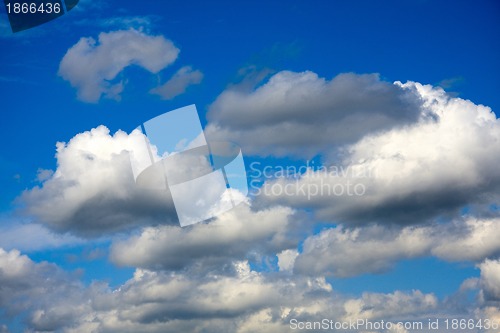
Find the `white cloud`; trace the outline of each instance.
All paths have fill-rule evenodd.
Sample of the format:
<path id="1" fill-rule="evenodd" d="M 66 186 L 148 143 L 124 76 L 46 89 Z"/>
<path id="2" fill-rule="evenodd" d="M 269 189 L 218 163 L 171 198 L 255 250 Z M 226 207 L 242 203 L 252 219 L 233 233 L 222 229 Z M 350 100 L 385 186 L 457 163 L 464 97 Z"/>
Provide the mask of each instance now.
<path id="1" fill-rule="evenodd" d="M 98 41 L 90 37 L 80 39 L 78 43 L 69 49 L 61 61 L 59 69 L 59 75 L 77 89 L 77 94 L 79 99 L 86 102 L 97 102 L 103 94 L 108 98 L 119 99 L 124 85 L 123 80 L 117 82 L 113 81 L 123 69 L 131 65 L 137 65 L 152 73 L 157 73 L 175 61 L 179 53 L 179 49 L 170 41 L 161 36 L 151 36 L 131 28 L 130 30 L 122 30 L 99 34 Z"/>
<path id="2" fill-rule="evenodd" d="M 305 240 L 302 252 L 295 261 L 295 270 L 300 273 L 307 274 L 329 274 L 341 277 L 347 277 L 354 276 L 369 272 L 379 272 L 389 269 L 397 261 L 403 258 L 421 256 L 430 250 L 432 240 L 427 237 L 426 229 L 407 228 L 399 232 L 376 226 L 361 229 L 345 230 L 341 227 L 326 230 Z"/>
<path id="3" fill-rule="evenodd" d="M 298 238 L 294 231 L 298 229 L 297 218 L 291 209 L 283 207 L 277 207 L 261 211 L 252 211 L 249 206 L 242 204 L 234 209 L 218 216 L 210 223 L 199 224 L 192 228 L 173 226 L 150 227 L 143 230 L 141 234 L 113 244 L 111 252 L 111 259 L 115 264 L 152 269 L 159 269 L 176 270 L 193 265 L 205 265 L 217 267 L 222 270 L 225 265 L 235 259 L 243 259 L 250 255 L 272 255 L 281 250 L 298 245 Z"/>
<path id="4" fill-rule="evenodd" d="M 156 94 L 162 97 L 162 99 L 170 100 L 181 94 L 183 94 L 189 86 L 201 83 L 203 77 L 203 73 L 198 70 L 193 70 L 191 66 L 184 66 L 175 73 L 167 82 L 162 85 L 155 88 L 150 91 L 152 94 Z"/>
<path id="5" fill-rule="evenodd" d="M 481 271 L 480 284 L 483 290 L 483 295 L 486 301 L 496 301 L 500 304 L 500 260 L 486 260 L 478 266 Z"/>
<path id="6" fill-rule="evenodd" d="M 36 263 L 16 250 L 8 252 L 0 248 L 0 303 L 0 307 L 5 311 L 4 315 L 11 317 L 28 312 L 27 325 L 37 331 L 53 331 L 70 324 L 77 318 L 79 312 L 88 311 L 88 303 L 82 301 L 84 290 L 83 285 L 74 278 L 55 265 L 44 262 Z"/>
<path id="7" fill-rule="evenodd" d="M 464 261 L 481 262 L 485 259 L 500 254 L 500 218 L 483 219 L 467 218 L 457 220 L 451 223 L 422 226 L 412 226 L 399 229 L 380 226 L 369 226 L 361 228 L 347 229 L 340 226 L 336 228 L 323 231 L 319 234 L 308 238 L 304 241 L 303 251 L 295 261 L 295 270 L 300 273 L 313 275 L 320 274 L 329 274 L 340 277 L 347 277 L 359 275 L 365 273 L 379 273 L 392 268 L 395 263 L 401 260 L 432 255 L 447 261 Z"/>
<path id="8" fill-rule="evenodd" d="M 428 219 L 441 214 L 456 213 L 458 209 L 466 205 L 482 204 L 487 205 L 495 202 L 500 188 L 500 170 L 498 166 L 500 151 L 500 121 L 490 108 L 458 98 L 450 98 L 442 89 L 411 82 L 404 84 L 396 83 L 423 101 L 422 116 L 418 122 L 379 133 L 367 135 L 354 144 L 343 147 L 339 165 L 334 165 L 335 157 L 326 151 L 325 168 L 340 167 L 348 171 L 347 175 L 308 170 L 299 180 L 289 179 L 268 180 L 267 185 L 271 190 L 263 191 L 262 201 L 287 205 L 298 208 L 313 208 L 320 219 L 328 219 L 346 223 L 378 222 L 403 224 L 424 222 Z M 273 186 L 283 191 L 271 191 Z M 357 173 L 363 174 L 358 178 Z M 301 187 L 306 191 L 300 192 Z M 353 194 L 357 187 L 357 194 Z"/>
<path id="9" fill-rule="evenodd" d="M 377 74 L 359 75 L 350 73 L 341 74 L 329 81 L 309 71 L 299 73 L 283 71 L 272 76 L 269 81 L 249 93 L 232 87 L 223 92 L 210 107 L 208 117 L 210 122 L 206 129 L 207 137 L 219 140 L 228 140 L 238 143 L 247 154 L 288 156 L 293 155 L 307 158 L 347 143 L 355 142 L 365 135 L 415 122 L 420 117 L 420 103 L 414 94 L 399 86 L 380 80 Z"/>
<path id="10" fill-rule="evenodd" d="M 0 303 L 9 320 L 22 312 L 27 314 L 26 329 L 42 331 L 81 332 L 200 332 L 272 332 L 277 329 L 289 332 L 291 319 L 302 321 L 319 321 L 326 318 L 336 321 L 366 319 L 370 321 L 425 321 L 438 315 L 452 317 L 457 309 L 447 307 L 446 302 L 440 302 L 435 295 L 415 290 L 409 292 L 397 291 L 389 293 L 364 293 L 358 297 L 349 297 L 338 294 L 322 277 L 311 278 L 296 276 L 271 274 L 253 271 L 247 261 L 233 261 L 229 274 L 215 270 L 196 273 L 190 269 L 180 272 L 159 272 L 137 269 L 132 278 L 118 288 L 112 290 L 107 285 L 96 282 L 87 288 L 81 285 L 75 276 L 70 276 L 54 265 L 46 263 L 36 263 L 16 251 L 6 252 L 0 249 Z M 476 304 L 467 304 L 468 311 L 479 318 L 487 316 L 493 319 L 496 315 L 493 306 L 480 307 Z M 366 332 L 366 329 L 360 328 L 357 332 Z"/>
<path id="11" fill-rule="evenodd" d="M 26 206 L 26 211 L 51 228 L 60 232 L 69 232 L 83 236 L 101 236 L 107 232 L 121 230 L 128 227 L 140 225 L 146 222 L 172 223 L 177 221 L 172 201 L 162 193 L 138 189 L 135 184 L 130 159 L 137 161 L 150 161 L 144 148 L 146 137 L 137 130 L 128 135 L 120 130 L 111 136 L 107 127 L 101 126 L 90 131 L 78 134 L 67 143 L 58 143 L 56 156 L 58 167 L 54 174 L 40 186 L 24 192 L 20 199 Z"/>
<path id="12" fill-rule="evenodd" d="M 381 319 L 379 318 L 394 319 L 405 315 L 418 316 L 431 312 L 437 308 L 439 303 L 437 297 L 432 294 L 425 294 L 417 290 L 415 290 L 410 293 L 406 293 L 399 291 L 390 294 L 370 293 L 363 293 L 362 298 L 348 300 L 344 303 L 345 313 L 343 320 L 372 319 Z"/>
<path id="13" fill-rule="evenodd" d="M 278 266 L 280 271 L 292 271 L 294 266 L 295 261 L 297 257 L 299 254 L 297 250 L 293 249 L 287 249 L 277 254 L 278 260 Z"/>

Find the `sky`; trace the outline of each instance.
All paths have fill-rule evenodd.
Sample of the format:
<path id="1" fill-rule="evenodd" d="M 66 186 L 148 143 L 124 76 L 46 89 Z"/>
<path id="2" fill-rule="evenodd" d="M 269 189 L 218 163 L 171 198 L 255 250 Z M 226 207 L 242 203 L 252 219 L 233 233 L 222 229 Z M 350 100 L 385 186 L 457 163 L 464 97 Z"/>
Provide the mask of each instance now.
<path id="1" fill-rule="evenodd" d="M 54 20 L 21 32 L 12 33 L 4 5 L 0 7 L 0 94 L 1 100 L 0 167 L 0 332 L 320 332 L 322 328 L 306 329 L 306 324 L 328 319 L 340 323 L 359 320 L 394 323 L 391 327 L 338 330 L 349 332 L 447 332 L 445 320 L 472 320 L 476 327 L 453 330 L 460 332 L 499 332 L 500 318 L 500 119 L 500 61 L 500 4 L 495 1 L 209 1 L 80 1 L 75 8 Z M 236 207 L 199 223 L 181 228 L 174 203 L 137 187 L 130 160 L 140 155 L 144 138 L 136 128 L 154 117 L 195 104 L 206 141 L 227 141 L 240 146 L 246 169 L 248 189 Z M 424 328 L 396 327 L 400 323 L 423 322 Z M 428 328 L 428 321 L 440 320 L 438 329 Z"/>

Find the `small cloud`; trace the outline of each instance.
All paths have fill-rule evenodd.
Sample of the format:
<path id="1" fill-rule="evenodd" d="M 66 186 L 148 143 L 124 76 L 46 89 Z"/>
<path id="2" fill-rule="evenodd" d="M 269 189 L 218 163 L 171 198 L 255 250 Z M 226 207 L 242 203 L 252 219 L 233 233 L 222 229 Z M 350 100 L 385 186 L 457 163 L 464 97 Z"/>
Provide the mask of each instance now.
<path id="1" fill-rule="evenodd" d="M 53 170 L 41 169 L 40 167 L 37 172 L 37 181 L 39 182 L 43 182 L 49 179 L 53 174 L 54 173 Z"/>
<path id="2" fill-rule="evenodd" d="M 74 46 L 69 49 L 61 61 L 58 74 L 64 79 L 70 82 L 72 86 L 76 88 L 78 97 L 81 101 L 94 103 L 99 101 L 102 95 L 108 98 L 119 100 L 120 94 L 123 90 L 124 82 L 113 82 L 118 75 L 128 66 L 137 65 L 152 73 L 157 73 L 175 61 L 180 51 L 172 42 L 160 35 L 156 36 L 149 35 L 137 30 L 132 29 L 108 32 L 100 34 L 97 41 L 90 37 L 82 38 Z"/>
<path id="3" fill-rule="evenodd" d="M 457 76 L 451 78 L 445 79 L 439 82 L 438 85 L 444 89 L 447 90 L 452 88 L 456 88 L 456 87 L 464 84 L 465 82 L 465 78 L 461 76 Z"/>
<path id="4" fill-rule="evenodd" d="M 164 84 L 151 90 L 150 93 L 159 95 L 163 99 L 170 100 L 181 94 L 183 94 L 190 85 L 198 84 L 202 82 L 203 77 L 203 73 L 198 70 L 193 70 L 191 66 L 184 66 L 175 73 L 170 80 L 169 80 Z"/>

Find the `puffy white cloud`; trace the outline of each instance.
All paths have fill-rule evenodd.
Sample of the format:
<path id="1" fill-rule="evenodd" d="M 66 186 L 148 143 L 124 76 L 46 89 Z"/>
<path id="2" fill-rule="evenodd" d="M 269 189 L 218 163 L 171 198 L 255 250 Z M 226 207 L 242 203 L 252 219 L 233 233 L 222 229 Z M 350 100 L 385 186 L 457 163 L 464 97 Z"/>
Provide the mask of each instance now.
<path id="1" fill-rule="evenodd" d="M 451 225 L 438 227 L 433 233 L 433 243 L 432 254 L 449 261 L 461 261 L 465 260 L 478 262 L 490 257 L 494 257 L 500 254 L 500 244 L 497 239 L 500 239 L 500 218 L 485 218 L 483 219 L 469 218 L 462 221 L 457 221 Z"/>
<path id="2" fill-rule="evenodd" d="M 190 85 L 198 84 L 202 82 L 203 77 L 203 73 L 198 70 L 193 70 L 191 66 L 185 66 L 180 69 L 166 82 L 162 85 L 151 90 L 150 93 L 159 95 L 163 99 L 170 100 L 181 94 L 183 94 Z"/>
<path id="3" fill-rule="evenodd" d="M 59 75 L 77 89 L 77 94 L 79 99 L 86 102 L 97 102 L 103 94 L 109 98 L 119 99 L 124 84 L 123 80 L 118 82 L 113 82 L 119 73 L 125 68 L 131 65 L 137 65 L 152 73 L 157 73 L 175 61 L 179 53 L 179 49 L 170 41 L 161 36 L 152 36 L 131 28 L 130 30 L 122 30 L 99 34 L 98 41 L 90 37 L 81 38 L 78 43 L 69 49 L 61 61 L 59 69 Z"/>
<path id="4" fill-rule="evenodd" d="M 367 135 L 354 144 L 343 147 L 342 161 L 336 166 L 332 155 L 326 156 L 325 169 L 317 171 L 310 170 L 297 179 L 286 179 L 268 180 L 262 191 L 262 201 L 298 207 L 314 208 L 320 218 L 347 223 L 373 222 L 406 224 L 420 222 L 440 214 L 454 213 L 464 205 L 482 204 L 489 205 L 497 199 L 500 186 L 500 170 L 497 166 L 500 154 L 500 121 L 490 108 L 458 98 L 451 98 L 440 88 L 410 82 L 405 84 L 396 83 L 401 88 L 413 93 L 423 102 L 421 113 L 433 116 L 422 116 L 418 122 L 379 133 Z M 345 174 L 328 172 L 333 168 L 345 170 Z"/>
<path id="5" fill-rule="evenodd" d="M 131 279 L 116 289 L 111 289 L 105 284 L 95 283 L 88 287 L 83 287 L 76 278 L 65 273 L 56 266 L 48 263 L 35 263 L 17 251 L 6 252 L 0 249 L 0 304 L 9 318 L 23 312 L 28 312 L 27 329 L 42 331 L 81 332 L 246 332 L 271 332 L 277 330 L 290 331 L 290 319 L 306 322 L 320 321 L 325 318 L 335 321 L 366 319 L 370 321 L 424 321 L 438 313 L 442 315 L 452 315 L 454 310 L 448 308 L 432 294 L 425 294 L 417 290 L 409 292 L 396 291 L 387 294 L 377 293 L 364 293 L 358 297 L 347 297 L 334 292 L 332 287 L 321 277 L 310 278 L 253 271 L 245 260 L 232 262 L 232 274 L 226 274 L 217 270 L 196 274 L 189 270 L 182 272 L 159 272 L 137 269 Z M 469 304 L 470 311 L 477 311 L 477 316 L 494 315 L 490 308 L 475 308 L 477 304 Z M 361 326 L 358 332 L 367 332 Z"/>
<path id="6" fill-rule="evenodd" d="M 415 122 L 420 116 L 420 103 L 414 94 L 399 86 L 380 80 L 377 74 L 359 75 L 350 73 L 341 74 L 329 81 L 309 71 L 299 73 L 287 71 L 282 71 L 272 76 L 269 81 L 249 93 L 238 89 L 230 88 L 222 93 L 210 107 L 208 115 L 210 122 L 206 129 L 208 138 L 237 142 L 247 154 L 252 153 L 262 155 L 298 156 L 307 158 L 347 143 L 355 142 L 367 134 L 389 129 L 393 127 Z"/>
<path id="7" fill-rule="evenodd" d="M 416 317 L 430 312 L 438 307 L 438 300 L 436 296 L 432 294 L 424 294 L 417 290 L 415 290 L 410 293 L 406 293 L 399 291 L 390 294 L 370 293 L 364 293 L 361 298 L 346 301 L 344 305 L 345 311 L 344 320 L 350 320 L 355 321 L 358 319 L 376 319 L 385 318 L 390 320 L 400 318 L 405 315 L 410 315 Z"/>
<path id="8" fill-rule="evenodd" d="M 295 261 L 297 257 L 299 254 L 297 250 L 293 249 L 287 249 L 277 254 L 278 260 L 278 266 L 280 271 L 292 271 L 294 266 Z"/>
<path id="9" fill-rule="evenodd" d="M 295 271 L 305 274 L 329 274 L 341 277 L 347 277 L 369 272 L 379 272 L 389 269 L 399 259 L 420 256 L 426 253 L 430 248 L 432 240 L 428 238 L 427 230 L 423 229 L 407 228 L 400 232 L 376 226 L 361 229 L 345 230 L 341 227 L 326 230 L 305 240 L 302 252 L 295 261 Z"/>
<path id="10" fill-rule="evenodd" d="M 4 316 L 11 317 L 25 313 L 28 313 L 27 323 L 29 327 L 37 331 L 53 331 L 70 324 L 77 318 L 80 311 L 88 311 L 86 303 L 82 302 L 84 290 L 83 285 L 76 279 L 53 264 L 44 262 L 36 263 L 16 250 L 8 252 L 0 248 L 0 306 L 4 311 Z"/>
<path id="11" fill-rule="evenodd" d="M 280 251 L 297 245 L 299 240 L 297 232 L 301 226 L 300 220 L 291 209 L 283 207 L 276 207 L 260 211 L 252 211 L 249 206 L 242 204 L 234 209 L 218 216 L 210 223 L 199 224 L 193 227 L 165 226 L 145 228 L 139 236 L 134 236 L 129 239 L 114 243 L 111 252 L 111 259 L 115 264 L 152 269 L 159 269 L 176 270 L 193 265 L 208 265 L 223 271 L 223 267 L 235 259 L 243 259 L 249 256 L 273 255 Z"/>
<path id="12" fill-rule="evenodd" d="M 500 304 L 500 260 L 486 260 L 478 266 L 481 271 L 480 284 L 483 290 L 483 295 L 486 301 L 496 301 Z"/>
<path id="13" fill-rule="evenodd" d="M 399 260 L 432 255 L 447 261 L 466 261 L 481 262 L 486 258 L 500 254 L 500 219 L 482 219 L 469 218 L 457 220 L 452 223 L 421 226 L 411 226 L 403 228 L 388 228 L 381 226 L 369 226 L 361 228 L 347 229 L 340 226 L 336 228 L 324 230 L 319 234 L 308 238 L 304 241 L 303 250 L 295 262 L 295 271 L 304 274 L 329 274 L 340 277 L 347 277 L 359 275 L 365 273 L 376 273 L 388 270 Z"/>
<path id="14" fill-rule="evenodd" d="M 158 192 L 142 190 L 136 186 L 132 172 L 131 159 L 138 162 L 149 161 L 149 156 L 145 156 L 144 143 L 146 139 L 138 130 L 128 135 L 120 130 L 111 136 L 107 127 L 101 126 L 90 131 L 78 134 L 67 143 L 58 143 L 56 155 L 58 166 L 54 174 L 40 186 L 24 192 L 21 198 L 26 207 L 27 212 L 51 228 L 61 232 L 69 232 L 83 236 L 100 236 L 108 232 L 142 224 L 146 222 L 167 223 L 177 221 L 172 200 Z"/>

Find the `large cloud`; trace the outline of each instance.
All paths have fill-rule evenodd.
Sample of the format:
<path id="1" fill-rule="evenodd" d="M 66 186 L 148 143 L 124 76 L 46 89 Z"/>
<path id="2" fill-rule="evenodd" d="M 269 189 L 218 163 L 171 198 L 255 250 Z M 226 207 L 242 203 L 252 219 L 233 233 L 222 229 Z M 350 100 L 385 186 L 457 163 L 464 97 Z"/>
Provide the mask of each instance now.
<path id="1" fill-rule="evenodd" d="M 114 244 L 112 248 L 111 258 L 115 264 L 152 269 L 176 270 L 193 265 L 208 265 L 221 270 L 229 263 L 236 259 L 244 259 L 250 256 L 258 260 L 260 256 L 273 255 L 282 250 L 297 246 L 300 238 L 304 236 L 306 229 L 291 209 L 283 207 L 276 207 L 261 211 L 252 211 L 249 206 L 243 204 L 234 209 L 219 216 L 210 223 L 197 225 L 191 228 L 181 228 L 177 226 L 166 226 L 146 228 L 140 235 Z"/>
<path id="2" fill-rule="evenodd" d="M 495 301 L 500 306 L 500 260 L 487 260 L 479 265 L 481 272 L 481 276 L 480 281 L 483 292 L 483 296 L 486 301 Z"/>
<path id="3" fill-rule="evenodd" d="M 341 295 L 333 290 L 323 277 L 310 277 L 273 274 L 252 270 L 247 261 L 233 261 L 229 272 L 210 270 L 202 273 L 189 270 L 182 272 L 159 272 L 150 270 L 136 269 L 134 276 L 116 289 L 109 288 L 106 284 L 95 282 L 87 288 L 78 282 L 78 278 L 63 271 L 55 265 L 46 263 L 36 263 L 15 250 L 7 252 L 0 248 L 0 305 L 3 310 L 2 315 L 5 323 L 12 323 L 11 319 L 23 314 L 27 331 L 52 331 L 72 333 L 94 332 L 98 333 L 115 332 L 241 332 L 290 332 L 295 331 L 290 324 L 292 319 L 302 322 L 320 321 L 326 319 L 341 322 L 355 321 L 362 319 L 372 322 L 415 322 L 422 321 L 424 325 L 432 318 L 453 318 L 460 314 L 464 318 L 489 318 L 498 320 L 498 308 L 495 304 L 498 300 L 498 261 L 486 261 L 480 265 L 481 276 L 475 285 L 469 280 L 463 283 L 469 286 L 462 291 L 478 290 L 480 295 L 489 295 L 487 300 L 478 298 L 476 302 L 467 301 L 455 304 L 418 290 L 406 292 L 396 290 L 388 294 L 367 292 L 357 297 Z M 374 332 L 361 326 L 349 332 Z M 403 329 L 381 330 L 375 332 L 407 332 Z M 320 332 L 325 330 L 315 329 L 307 332 Z"/>
<path id="4" fill-rule="evenodd" d="M 69 49 L 61 61 L 58 74 L 77 88 L 78 99 L 87 102 L 97 102 L 104 93 L 105 97 L 118 99 L 123 89 L 124 81 L 113 82 L 119 73 L 125 68 L 131 65 L 137 65 L 152 73 L 157 73 L 175 61 L 179 53 L 179 49 L 170 41 L 161 36 L 151 36 L 131 28 L 130 30 L 122 30 L 99 34 L 98 41 L 90 37 L 80 39 L 78 43 Z"/>
<path id="5" fill-rule="evenodd" d="M 2 308 L 2 316 L 11 317 L 28 313 L 27 325 L 37 331 L 53 331 L 70 324 L 75 321 L 75 315 L 82 311 L 88 311 L 86 303 L 82 302 L 84 290 L 83 285 L 74 277 L 62 270 L 56 265 L 44 262 L 36 263 L 16 250 L 7 252 L 0 247 L 0 308 Z"/>
<path id="6" fill-rule="evenodd" d="M 340 227 L 323 231 L 319 234 L 308 238 L 304 241 L 303 250 L 295 260 L 295 271 L 302 274 L 315 275 L 330 274 L 339 277 L 349 277 L 367 273 L 379 273 L 390 269 L 397 261 L 432 255 L 447 261 L 464 261 L 481 262 L 487 258 L 494 257 L 500 254 L 500 219 L 483 219 L 467 218 L 457 220 L 452 223 L 415 227 L 407 227 L 402 229 L 377 226 L 368 226 L 363 228 L 347 229 Z"/>
<path id="7" fill-rule="evenodd" d="M 156 193 L 138 189 L 134 181 L 130 158 L 140 161 L 149 161 L 149 156 L 143 156 L 145 136 L 138 131 L 134 131 L 129 135 L 120 131 L 111 136 L 107 127 L 101 126 L 90 131 L 78 134 L 67 143 L 58 143 L 56 155 L 58 166 L 54 174 L 40 186 L 24 192 L 20 200 L 26 205 L 26 211 L 51 228 L 61 232 L 70 232 L 84 236 L 99 236 L 111 231 L 122 230 L 127 227 L 140 225 L 144 223 L 173 223 L 177 221 L 172 201 Z"/>
<path id="8" fill-rule="evenodd" d="M 0 249 L 0 302 L 7 319 L 22 312 L 27 314 L 26 327 L 36 331 L 93 332 L 271 332 L 275 329 L 291 331 L 289 322 L 293 318 L 302 321 L 320 320 L 324 318 L 335 320 L 350 320 L 353 316 L 372 320 L 389 319 L 421 319 L 435 311 L 439 305 L 436 296 L 415 291 L 407 293 L 398 291 L 390 294 L 366 293 L 358 298 L 345 297 L 335 293 L 323 277 L 314 278 L 275 276 L 252 270 L 246 261 L 232 262 L 233 273 L 229 275 L 214 271 L 203 274 L 164 273 L 138 269 L 132 278 L 118 288 L 113 290 L 103 284 L 95 283 L 85 289 L 76 279 L 60 270 L 57 266 L 45 263 L 36 263 L 16 251 L 6 252 Z"/>
<path id="9" fill-rule="evenodd" d="M 208 116 L 210 123 L 207 127 L 207 136 L 216 139 L 225 139 L 234 141 L 241 145 L 245 153 L 250 154 L 310 157 L 344 144 L 355 142 L 367 134 L 372 133 L 415 122 L 421 115 L 419 101 L 414 94 L 401 87 L 382 80 L 375 74 L 364 75 L 342 74 L 329 81 L 310 71 L 298 73 L 283 70 L 271 77 L 268 82 L 249 93 L 231 88 L 223 92 L 211 106 Z"/>
<path id="10" fill-rule="evenodd" d="M 269 180 L 262 190 L 263 201 L 304 208 L 314 208 L 320 218 L 349 223 L 374 222 L 402 224 L 420 222 L 440 214 L 454 213 L 460 208 L 469 204 L 489 205 L 497 200 L 500 187 L 500 171 L 498 167 L 500 152 L 500 121 L 490 108 L 458 98 L 451 98 L 442 89 L 410 82 L 398 86 L 415 94 L 423 101 L 422 114 L 433 115 L 423 117 L 417 122 L 383 132 L 367 135 L 354 144 L 343 147 L 340 161 L 326 152 L 325 169 L 316 171 L 310 169 L 298 178 Z"/>

